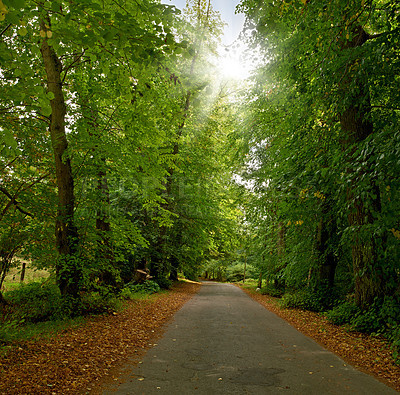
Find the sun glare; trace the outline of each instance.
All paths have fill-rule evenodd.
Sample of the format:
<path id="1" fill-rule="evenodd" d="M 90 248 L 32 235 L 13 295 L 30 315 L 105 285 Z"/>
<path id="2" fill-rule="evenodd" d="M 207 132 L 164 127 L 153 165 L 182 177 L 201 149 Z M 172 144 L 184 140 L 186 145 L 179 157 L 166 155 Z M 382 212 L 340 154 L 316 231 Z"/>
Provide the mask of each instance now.
<path id="1" fill-rule="evenodd" d="M 249 71 L 242 62 L 238 59 L 234 57 L 229 56 L 225 56 L 219 60 L 219 66 L 220 72 L 224 79 L 230 79 L 239 80 L 246 79 L 249 75 Z"/>
<path id="2" fill-rule="evenodd" d="M 219 52 L 219 56 L 217 59 L 217 67 L 219 71 L 220 76 L 222 80 L 238 80 L 236 81 L 244 80 L 250 76 L 251 72 L 255 67 L 254 59 L 251 59 L 245 52 L 247 48 L 243 44 L 237 45 L 224 48 L 220 48 Z"/>

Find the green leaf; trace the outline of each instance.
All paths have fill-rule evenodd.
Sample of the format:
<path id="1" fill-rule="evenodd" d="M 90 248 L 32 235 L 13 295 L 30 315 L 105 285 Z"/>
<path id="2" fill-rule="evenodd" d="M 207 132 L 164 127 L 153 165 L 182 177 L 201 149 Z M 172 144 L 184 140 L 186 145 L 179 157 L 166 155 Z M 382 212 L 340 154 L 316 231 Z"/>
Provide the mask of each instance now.
<path id="1" fill-rule="evenodd" d="M 28 32 L 27 28 L 25 27 L 20 27 L 22 28 L 18 29 L 18 34 L 21 36 L 26 36 Z"/>
<path id="2" fill-rule="evenodd" d="M 3 130 L 3 142 L 8 146 L 14 149 L 17 148 L 17 144 L 16 140 L 15 140 L 13 135 L 7 130 Z"/>
<path id="3" fill-rule="evenodd" d="M 15 9 L 20 9 L 24 7 L 25 5 L 25 0 L 9 0 L 7 1 L 3 1 L 3 3 L 14 8 Z"/>

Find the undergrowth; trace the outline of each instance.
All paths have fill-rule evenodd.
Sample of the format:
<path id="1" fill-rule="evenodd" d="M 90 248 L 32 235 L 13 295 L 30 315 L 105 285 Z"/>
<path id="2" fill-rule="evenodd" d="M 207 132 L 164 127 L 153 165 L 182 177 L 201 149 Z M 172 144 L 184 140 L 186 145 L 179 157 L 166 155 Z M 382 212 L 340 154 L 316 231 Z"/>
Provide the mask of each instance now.
<path id="1" fill-rule="evenodd" d="M 82 321 L 82 317 L 90 315 L 105 314 L 121 310 L 126 300 L 140 299 L 161 291 L 160 285 L 153 281 L 147 281 L 142 284 L 127 284 L 118 295 L 96 291 L 82 293 L 79 300 L 62 297 L 58 287 L 54 282 L 44 281 L 46 282 L 34 282 L 22 285 L 3 294 L 8 305 L 1 306 L 0 317 L 0 345 L 6 345 L 19 340 L 24 340 L 32 338 L 49 336 L 72 325 L 78 325 Z"/>

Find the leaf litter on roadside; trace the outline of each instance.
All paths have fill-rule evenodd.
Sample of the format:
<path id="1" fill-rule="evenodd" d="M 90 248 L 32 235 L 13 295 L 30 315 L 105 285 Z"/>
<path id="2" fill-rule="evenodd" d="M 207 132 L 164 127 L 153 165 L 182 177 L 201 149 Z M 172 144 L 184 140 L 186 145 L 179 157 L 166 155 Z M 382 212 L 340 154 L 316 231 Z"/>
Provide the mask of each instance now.
<path id="1" fill-rule="evenodd" d="M 68 329 L 50 339 L 43 340 L 21 342 L 10 350 L 6 355 L 0 358 L 0 393 L 13 394 L 74 394 L 100 391 L 99 386 L 106 378 L 116 379 L 113 375 L 123 364 L 135 357 L 140 357 L 147 348 L 153 346 L 163 326 L 198 290 L 201 285 L 194 283 L 181 283 L 173 288 L 170 292 L 153 296 L 148 299 L 132 301 L 126 309 L 120 313 L 103 316 L 89 317 L 81 326 Z"/>

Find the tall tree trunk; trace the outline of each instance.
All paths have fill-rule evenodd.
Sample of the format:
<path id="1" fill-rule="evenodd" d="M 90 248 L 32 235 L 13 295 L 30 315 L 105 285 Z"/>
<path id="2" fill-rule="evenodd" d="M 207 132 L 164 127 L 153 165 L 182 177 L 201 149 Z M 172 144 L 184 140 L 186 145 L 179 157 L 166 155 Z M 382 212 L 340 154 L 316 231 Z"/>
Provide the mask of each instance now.
<path id="1" fill-rule="evenodd" d="M 376 184 L 371 179 L 370 202 L 366 202 L 357 191 L 357 187 L 360 183 L 361 177 L 371 169 L 365 168 L 354 171 L 350 165 L 348 171 L 351 178 L 351 183 L 347 189 L 347 199 L 352 206 L 348 215 L 349 225 L 355 230 L 352 242 L 352 255 L 355 284 L 355 302 L 363 308 L 372 303 L 375 297 L 381 296 L 384 292 L 384 285 L 382 279 L 377 270 L 377 252 L 375 242 L 369 230 L 367 235 L 363 233 L 363 229 L 374 222 L 373 211 L 380 212 L 380 195 Z M 340 87 L 343 94 L 342 98 L 351 104 L 340 114 L 340 122 L 343 133 L 341 141 L 342 147 L 345 152 L 349 152 L 349 162 L 353 161 L 357 145 L 373 133 L 373 125 L 370 120 L 370 102 L 367 76 L 360 72 L 358 62 L 352 61 L 345 70 L 345 76 L 342 81 Z M 343 45 L 343 50 L 360 47 L 368 40 L 368 36 L 361 26 L 353 28 L 353 37 L 351 41 L 346 41 Z M 357 87 L 355 92 L 351 92 L 350 84 Z"/>
<path id="2" fill-rule="evenodd" d="M 48 44 L 47 39 L 44 39 L 40 48 L 44 64 L 47 80 L 47 91 L 52 94 L 51 105 L 52 110 L 49 127 L 55 162 L 56 178 L 58 193 L 58 210 L 55 228 L 56 244 L 59 254 L 59 258 L 56 269 L 58 285 L 62 294 L 77 298 L 83 273 L 77 260 L 73 257 L 77 250 L 78 238 L 78 234 L 77 229 L 74 224 L 74 182 L 72 174 L 71 165 L 68 149 L 68 143 L 65 131 L 65 123 L 66 107 L 63 92 L 61 75 L 62 69 L 62 65 L 53 48 Z M 41 21 L 41 30 L 46 33 L 51 30 L 49 17 L 46 21 Z"/>

